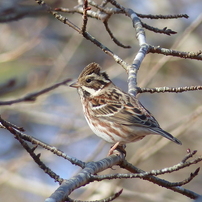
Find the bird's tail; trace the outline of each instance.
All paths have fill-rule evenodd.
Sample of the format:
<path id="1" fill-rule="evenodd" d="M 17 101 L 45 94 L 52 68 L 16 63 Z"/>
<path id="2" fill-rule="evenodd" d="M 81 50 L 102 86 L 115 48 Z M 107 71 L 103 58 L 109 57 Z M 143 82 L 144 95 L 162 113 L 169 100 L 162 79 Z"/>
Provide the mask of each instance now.
<path id="1" fill-rule="evenodd" d="M 170 140 L 180 145 L 182 145 L 181 141 L 180 141 L 176 138 L 174 137 L 169 133 L 165 131 L 160 128 L 156 128 L 154 129 L 150 129 L 153 131 L 156 133 L 157 133 Z"/>

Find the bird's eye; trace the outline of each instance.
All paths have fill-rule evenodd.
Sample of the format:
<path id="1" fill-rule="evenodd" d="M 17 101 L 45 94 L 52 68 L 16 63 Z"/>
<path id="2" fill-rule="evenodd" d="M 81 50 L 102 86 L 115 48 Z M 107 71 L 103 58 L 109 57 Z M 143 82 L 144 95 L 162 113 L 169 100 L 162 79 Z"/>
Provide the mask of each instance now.
<path id="1" fill-rule="evenodd" d="M 87 81 L 85 82 L 89 83 L 93 80 L 89 78 L 85 80 Z"/>

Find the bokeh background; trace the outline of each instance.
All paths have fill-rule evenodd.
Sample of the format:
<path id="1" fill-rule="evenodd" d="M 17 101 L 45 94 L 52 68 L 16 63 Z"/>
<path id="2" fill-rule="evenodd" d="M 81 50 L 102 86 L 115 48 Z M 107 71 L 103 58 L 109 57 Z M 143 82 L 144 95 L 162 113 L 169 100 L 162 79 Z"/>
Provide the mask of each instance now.
<path id="1" fill-rule="evenodd" d="M 30 10 L 39 8 L 37 4 L 31 0 L 20 1 L 16 0 L 1 1 L 0 17 L 6 15 L 5 9 L 10 8 L 21 9 L 23 5 L 30 6 L 29 16 L 15 21 L 0 24 L 0 97 L 1 101 L 20 98 L 28 93 L 35 92 L 67 78 L 76 79 L 83 68 L 90 62 L 97 62 L 105 69 L 116 85 L 127 91 L 127 73 L 114 60 L 69 27 L 58 21 L 51 15 L 41 11 L 32 14 Z M 2 117 L 19 126 L 25 127 L 26 133 L 35 137 L 64 151 L 69 155 L 84 161 L 94 161 L 104 158 L 108 152 L 110 145 L 96 137 L 89 128 L 84 118 L 79 97 L 75 89 L 71 89 L 67 86 L 60 87 L 38 98 L 36 102 L 15 104 L 8 106 L 1 106 L 0 111 Z M 157 136 L 147 137 L 141 141 L 127 145 L 127 160 L 136 166 L 147 171 L 171 166 L 181 161 L 186 154 L 186 149 L 198 150 L 198 155 L 202 155 L 202 149 L 201 145 L 202 135 L 201 131 L 202 127 L 202 94 L 200 90 L 195 92 L 150 94 L 146 93 L 139 96 L 140 100 L 153 114 L 159 122 L 162 128 L 170 132 L 182 141 L 183 145 L 179 146 L 165 139 L 161 139 Z M 59 185 L 46 175 L 33 161 L 11 134 L 0 128 L 0 201 L 44 201 Z M 202 0 L 196 0 L 146 0 L 140 1 L 136 0 L 126 1 L 120 0 L 119 2 L 139 13 L 148 14 L 176 14 L 185 13 L 189 15 L 189 19 L 156 20 L 142 20 L 152 26 L 160 28 L 167 27 L 179 32 L 175 35 L 169 36 L 161 34 L 156 34 L 146 30 L 147 42 L 150 44 L 182 51 L 196 51 L 201 50 L 202 44 Z M 194 60 L 177 58 L 154 54 L 148 54 L 142 64 L 138 76 L 138 83 L 139 87 L 180 86 L 202 85 L 202 62 Z M 123 188 L 123 193 L 117 202 L 127 201 L 146 202 L 168 202 L 179 201 L 188 202 L 192 200 L 179 194 L 158 186 L 149 182 L 137 179 L 126 179 L 92 183 L 72 193 L 71 197 L 83 200 L 94 200 L 103 198 Z M 109 24 L 115 36 L 125 45 L 131 45 L 132 49 L 124 49 L 114 44 L 106 32 L 102 23 L 97 20 L 89 19 L 87 30 L 100 41 L 127 62 L 131 64 L 139 47 L 130 19 L 122 15 L 115 15 L 110 19 Z M 42 153 L 41 160 L 63 178 L 67 179 L 75 175 L 81 169 L 45 150 L 39 148 L 37 151 Z M 173 182 L 180 181 L 188 177 L 201 163 L 178 172 L 161 176 L 166 179 Z M 200 172 L 197 177 L 184 187 L 202 195 L 202 176 Z M 54 1 L 48 0 L 47 3 L 55 3 L 56 7 L 60 6 L 70 8 L 76 5 L 76 1 Z M 82 26 L 82 16 L 78 14 L 66 14 L 66 16 L 78 26 Z M 103 173 L 123 172 L 117 166 L 113 170 L 109 169 Z"/>

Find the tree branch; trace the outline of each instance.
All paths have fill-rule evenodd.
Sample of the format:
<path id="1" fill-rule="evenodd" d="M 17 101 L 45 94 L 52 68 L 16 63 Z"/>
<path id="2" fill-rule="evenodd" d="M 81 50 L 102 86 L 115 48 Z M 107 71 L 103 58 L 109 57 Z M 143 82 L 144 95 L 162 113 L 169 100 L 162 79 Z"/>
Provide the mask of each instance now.
<path id="1" fill-rule="evenodd" d="M 0 117 L 0 122 L 4 128 L 8 130 L 8 131 L 16 136 L 17 135 L 22 139 L 31 143 L 34 145 L 38 145 L 45 149 L 50 151 L 54 154 L 63 158 L 69 161 L 74 165 L 76 165 L 82 168 L 86 167 L 85 166 L 85 163 L 75 158 L 69 156 L 60 150 L 41 141 L 33 137 L 21 132 L 19 129 L 21 129 L 21 127 L 14 126 L 14 125 L 6 121 Z"/>
<path id="2" fill-rule="evenodd" d="M 120 196 L 123 190 L 121 190 L 111 196 L 104 199 L 93 201 L 87 201 L 75 200 L 68 197 L 65 199 L 69 202 L 108 202 L 112 201 Z M 48 202 L 48 200 L 46 201 Z"/>
<path id="3" fill-rule="evenodd" d="M 162 54 L 168 56 L 173 56 L 188 59 L 186 58 L 198 60 L 202 60 L 202 53 L 201 55 L 202 51 L 201 50 L 195 53 L 196 52 L 185 52 L 179 51 L 168 49 L 162 48 L 158 46 L 159 47 L 157 47 L 150 45 L 150 47 L 148 53 L 155 53 Z"/>
<path id="4" fill-rule="evenodd" d="M 175 187 L 170 186 L 166 187 L 166 188 L 182 194 L 192 199 L 195 199 L 200 196 L 200 195 L 190 190 L 186 189 L 185 189 L 182 187 L 177 186 Z M 146 172 L 134 166 L 125 160 L 125 162 L 124 160 L 120 166 L 125 169 L 133 173 L 142 173 Z M 148 176 L 146 177 L 145 178 L 145 179 L 156 184 L 160 186 L 163 186 L 169 184 L 170 182 L 163 180 L 164 179 L 158 180 L 160 179 L 154 176 Z"/>
<path id="5" fill-rule="evenodd" d="M 57 83 L 49 87 L 44 89 L 37 92 L 32 93 L 28 94 L 21 98 L 8 101 L 0 101 L 0 105 L 10 105 L 22 102 L 31 102 L 36 101 L 37 97 L 57 88 L 62 85 L 66 85 L 73 80 L 69 79 L 65 79 L 64 81 Z"/>
<path id="6" fill-rule="evenodd" d="M 163 87 L 147 88 L 138 88 L 138 93 L 162 93 L 166 92 L 179 93 L 190 91 L 202 90 L 202 86 L 186 86 L 184 87 Z"/>

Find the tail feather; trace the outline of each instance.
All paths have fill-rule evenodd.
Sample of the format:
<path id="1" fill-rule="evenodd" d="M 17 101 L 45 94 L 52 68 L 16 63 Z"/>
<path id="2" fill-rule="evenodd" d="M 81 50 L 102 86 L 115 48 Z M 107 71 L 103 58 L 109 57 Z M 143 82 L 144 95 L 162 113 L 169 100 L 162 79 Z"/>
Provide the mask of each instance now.
<path id="1" fill-rule="evenodd" d="M 150 129 L 153 131 L 156 133 L 157 133 L 170 140 L 180 145 L 182 145 L 181 141 L 174 137 L 169 133 L 165 131 L 160 128 L 156 128 L 154 129 Z"/>

